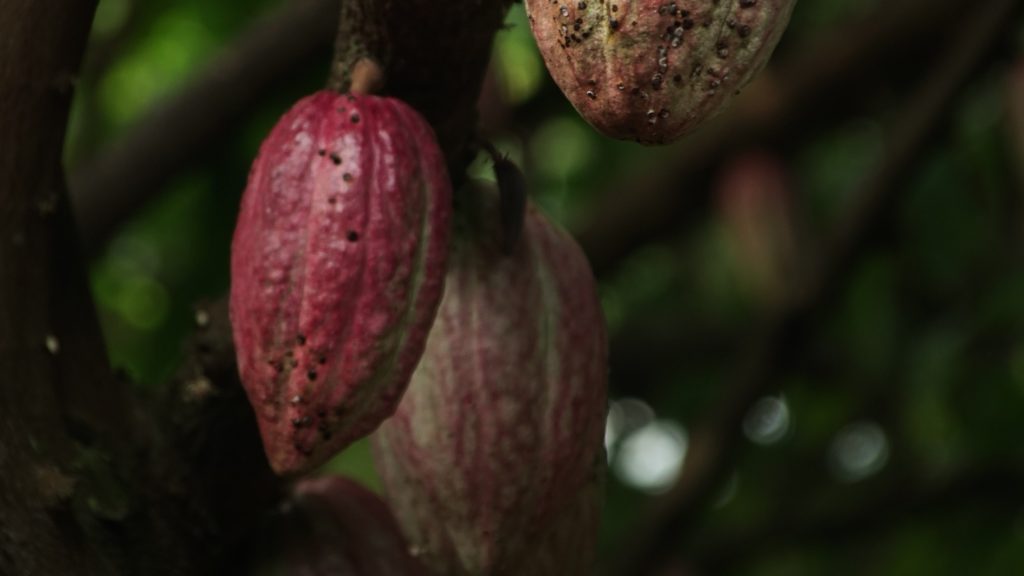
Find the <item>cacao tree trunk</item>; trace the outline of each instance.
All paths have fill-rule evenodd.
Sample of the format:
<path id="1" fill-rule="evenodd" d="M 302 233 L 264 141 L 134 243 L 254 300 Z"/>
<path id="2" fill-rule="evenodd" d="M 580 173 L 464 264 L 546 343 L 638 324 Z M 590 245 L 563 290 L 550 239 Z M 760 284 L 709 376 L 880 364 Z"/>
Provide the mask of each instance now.
<path id="1" fill-rule="evenodd" d="M 111 376 L 74 242 L 61 158 L 69 104 L 95 5 L 93 1 L 31 0 L 2 0 L 0 8 L 0 150 L 0 422 L 0 574 L 108 574 L 113 559 L 98 546 L 88 521 L 78 517 L 81 480 L 72 466 L 88 466 L 90 456 L 122 454 L 128 447 L 118 440 L 129 437 L 125 396 Z"/>

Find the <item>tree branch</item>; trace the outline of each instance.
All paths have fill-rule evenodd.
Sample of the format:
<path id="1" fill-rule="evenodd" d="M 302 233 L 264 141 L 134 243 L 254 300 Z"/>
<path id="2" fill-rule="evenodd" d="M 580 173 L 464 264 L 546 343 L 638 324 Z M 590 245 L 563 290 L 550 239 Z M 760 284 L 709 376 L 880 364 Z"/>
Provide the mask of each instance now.
<path id="1" fill-rule="evenodd" d="M 292 0 L 261 18 L 195 76 L 185 87 L 158 103 L 120 137 L 74 172 L 70 182 L 74 209 L 81 227 L 81 235 L 87 250 L 95 251 L 119 224 L 135 213 L 187 165 L 202 157 L 221 142 L 226 134 L 250 116 L 272 86 L 287 75 L 298 63 L 310 60 L 321 50 L 326 54 L 337 19 L 338 0 Z"/>
<path id="2" fill-rule="evenodd" d="M 855 203 L 818 258 L 807 281 L 791 302 L 771 320 L 755 338 L 731 385 L 723 394 L 721 403 L 694 430 L 683 475 L 670 493 L 653 507 L 617 574 L 647 574 L 653 572 L 671 553 L 676 544 L 688 537 L 702 511 L 729 470 L 739 444 L 740 423 L 750 406 L 773 386 L 776 377 L 805 342 L 813 314 L 841 283 L 851 266 L 869 240 L 874 226 L 897 196 L 895 192 L 904 184 L 935 133 L 943 126 L 956 97 L 972 74 L 977 70 L 1017 7 L 1015 0 L 991 0 L 973 10 L 971 19 L 960 27 L 960 34 L 936 62 L 901 112 L 894 117 L 899 119 L 891 137 L 887 155 L 880 166 L 868 176 L 854 196 Z"/>

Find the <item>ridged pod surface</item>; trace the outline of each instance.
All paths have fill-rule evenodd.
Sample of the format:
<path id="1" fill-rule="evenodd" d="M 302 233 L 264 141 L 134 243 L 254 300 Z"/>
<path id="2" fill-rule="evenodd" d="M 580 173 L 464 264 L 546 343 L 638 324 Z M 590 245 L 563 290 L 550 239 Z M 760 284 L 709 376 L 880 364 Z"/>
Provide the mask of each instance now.
<path id="1" fill-rule="evenodd" d="M 600 517 L 604 501 L 604 468 L 605 456 L 602 451 L 595 465 L 594 477 L 574 498 L 573 502 L 551 521 L 546 535 L 540 544 L 527 552 L 525 565 L 519 574 L 533 576 L 590 576 L 594 575 Z"/>
<path id="2" fill-rule="evenodd" d="M 795 0 L 525 0 L 525 4 L 533 32 L 551 76 L 583 117 L 602 133 L 615 138 L 657 144 L 671 142 L 722 110 L 728 101 L 764 67 L 787 25 Z"/>
<path id="3" fill-rule="evenodd" d="M 243 197 L 232 246 L 230 312 L 241 380 L 255 410 L 267 457 L 278 474 L 300 473 L 321 464 L 355 440 L 368 434 L 393 412 L 420 357 L 443 290 L 451 217 L 451 185 L 431 128 L 417 112 L 398 100 L 371 96 L 350 96 L 322 91 L 301 100 L 281 118 L 262 145 Z"/>
<path id="4" fill-rule="evenodd" d="M 476 576 L 523 575 L 527 564 L 546 541 L 555 520 L 571 517 L 579 494 L 593 485 L 596 460 L 602 457 L 607 383 L 607 337 L 594 279 L 583 253 L 573 239 L 531 206 L 527 208 L 522 235 L 509 254 L 504 253 L 497 197 L 492 191 L 478 190 L 466 195 L 464 219 L 458 219 L 445 293 L 422 360 L 396 413 L 373 434 L 374 458 L 397 518 L 411 544 L 435 574 Z M 597 520 L 595 515 L 576 515 L 585 524 L 569 527 L 587 535 Z"/>
<path id="5" fill-rule="evenodd" d="M 252 546 L 251 568 L 245 572 L 257 576 L 425 576 L 425 570 L 411 555 L 394 517 L 386 505 L 377 495 L 351 480 L 340 476 L 304 479 L 296 485 L 288 502 Z"/>

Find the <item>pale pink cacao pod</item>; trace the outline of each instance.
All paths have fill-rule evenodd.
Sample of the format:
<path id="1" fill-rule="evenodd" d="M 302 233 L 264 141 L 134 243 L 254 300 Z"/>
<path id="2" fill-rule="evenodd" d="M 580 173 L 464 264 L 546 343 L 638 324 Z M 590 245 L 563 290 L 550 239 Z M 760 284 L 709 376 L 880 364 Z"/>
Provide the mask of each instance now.
<path id="1" fill-rule="evenodd" d="M 447 575 L 527 575 L 525 564 L 546 540 L 550 526 L 575 506 L 577 496 L 592 484 L 596 460 L 602 457 L 607 383 L 607 338 L 595 283 L 585 256 L 571 237 L 531 206 L 527 209 L 522 235 L 506 256 L 496 194 L 482 189 L 466 195 L 464 219 L 458 220 L 444 297 L 422 360 L 396 413 L 372 437 L 375 462 L 398 520 L 413 547 L 432 571 Z M 597 520 L 595 515 L 574 528 L 587 535 Z"/>
<path id="2" fill-rule="evenodd" d="M 250 573 L 260 576 L 425 576 L 425 569 L 409 554 L 409 548 L 390 510 L 378 496 L 352 480 L 339 476 L 329 476 L 302 480 L 295 486 L 287 503 L 253 547 Z"/>
<path id="3" fill-rule="evenodd" d="M 552 77 L 582 116 L 603 134 L 616 138 L 656 144 L 673 141 L 722 110 L 726 103 L 764 67 L 786 27 L 796 0 L 525 0 L 525 4 L 535 38 Z"/>
<path id="4" fill-rule="evenodd" d="M 367 96 L 350 96 L 322 91 L 301 100 L 281 118 L 262 145 L 243 197 L 232 247 L 230 311 L 241 381 L 255 410 L 267 457 L 279 474 L 299 473 L 321 464 L 356 439 L 365 436 L 394 411 L 418 361 L 442 294 L 451 218 L 451 185 L 432 129 L 416 111 L 396 99 Z"/>

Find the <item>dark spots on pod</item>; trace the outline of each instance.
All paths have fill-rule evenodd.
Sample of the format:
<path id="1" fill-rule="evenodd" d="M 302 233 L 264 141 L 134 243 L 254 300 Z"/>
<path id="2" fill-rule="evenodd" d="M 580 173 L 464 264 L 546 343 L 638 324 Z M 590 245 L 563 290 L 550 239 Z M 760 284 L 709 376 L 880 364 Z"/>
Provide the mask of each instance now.
<path id="1" fill-rule="evenodd" d="M 354 179 L 353 174 L 345 172 L 342 177 L 345 182 L 352 182 Z"/>
<path id="2" fill-rule="evenodd" d="M 314 381 L 317 379 L 318 375 L 317 371 L 314 369 L 309 369 L 307 372 L 307 379 L 310 381 Z"/>
<path id="3" fill-rule="evenodd" d="M 297 360 L 295 359 L 293 350 L 290 349 L 285 352 L 284 357 L 282 364 L 282 370 L 286 369 L 290 370 L 295 368 L 298 364 Z"/>
<path id="4" fill-rule="evenodd" d="M 333 195 L 328 198 L 328 202 L 331 206 L 332 205 L 336 204 L 337 200 L 336 196 L 333 196 Z"/>
<path id="5" fill-rule="evenodd" d="M 349 242 L 357 242 L 359 239 L 359 234 L 355 231 L 353 230 L 349 230 L 347 234 L 347 238 Z"/>
<path id="6" fill-rule="evenodd" d="M 341 156 L 337 153 L 333 151 L 330 155 L 330 159 L 335 166 L 341 165 L 342 164 L 342 160 Z"/>
<path id="7" fill-rule="evenodd" d="M 296 336 L 296 341 L 299 346 L 302 346 L 306 344 L 306 339 L 305 335 L 300 333 Z"/>
<path id="8" fill-rule="evenodd" d="M 324 354 L 320 354 L 317 359 L 318 364 L 322 365 L 326 365 L 327 360 L 326 356 Z"/>
<path id="9" fill-rule="evenodd" d="M 350 117 L 350 119 L 351 123 L 356 124 L 360 122 L 360 115 L 357 113 L 353 113 Z"/>
<path id="10" fill-rule="evenodd" d="M 320 148 L 317 153 L 320 157 L 321 157 L 325 156 L 326 152 L 326 150 L 322 148 Z"/>
<path id="11" fill-rule="evenodd" d="M 299 429 L 303 428 L 309 425 L 313 420 L 308 416 L 303 416 L 301 417 L 292 418 L 291 423 L 294 428 Z"/>

